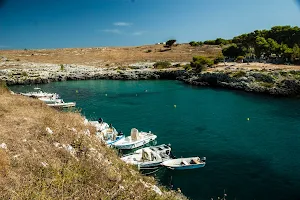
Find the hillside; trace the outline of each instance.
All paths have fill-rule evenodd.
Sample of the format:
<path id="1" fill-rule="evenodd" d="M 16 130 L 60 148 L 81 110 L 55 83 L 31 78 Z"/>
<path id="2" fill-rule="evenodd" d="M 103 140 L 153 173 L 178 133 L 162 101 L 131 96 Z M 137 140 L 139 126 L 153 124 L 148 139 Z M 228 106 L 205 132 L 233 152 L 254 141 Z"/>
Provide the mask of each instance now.
<path id="1" fill-rule="evenodd" d="M 121 161 L 113 150 L 100 143 L 94 135 L 95 131 L 92 126 L 85 125 L 83 117 L 78 113 L 65 113 L 59 112 L 48 107 L 43 103 L 37 100 L 11 94 L 5 89 L 0 86 L 0 199 L 186 199 L 182 196 L 174 192 L 161 188 L 162 195 L 155 185 L 156 183 L 153 178 L 140 175 L 137 170 Z"/>
<path id="2" fill-rule="evenodd" d="M 206 45 L 199 47 L 193 47 L 188 44 L 180 44 L 173 47 L 169 50 L 161 44 L 159 45 L 149 45 L 133 47 L 109 47 L 87 48 L 53 49 L 29 50 L 0 50 L 0 56 L 7 58 L 10 61 L 30 62 L 41 63 L 66 64 L 78 64 L 98 67 L 119 66 L 125 66 L 132 63 L 149 61 L 150 62 L 162 61 L 181 62 L 190 62 L 193 56 L 200 55 L 211 57 L 215 57 L 222 49 L 218 46 L 212 46 Z M 9 64 L 7 61 L 6 67 L 9 68 Z"/>

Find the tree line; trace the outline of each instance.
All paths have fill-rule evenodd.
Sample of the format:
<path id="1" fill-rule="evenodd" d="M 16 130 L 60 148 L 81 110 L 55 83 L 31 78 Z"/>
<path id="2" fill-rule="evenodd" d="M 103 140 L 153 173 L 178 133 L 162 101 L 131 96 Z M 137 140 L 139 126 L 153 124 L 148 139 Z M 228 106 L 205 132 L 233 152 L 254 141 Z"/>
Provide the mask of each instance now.
<path id="1" fill-rule="evenodd" d="M 220 45 L 223 47 L 222 52 L 225 57 L 230 58 L 239 58 L 243 56 L 248 60 L 255 59 L 261 59 L 274 62 L 281 63 L 289 63 L 300 64 L 300 28 L 296 26 L 295 27 L 289 26 L 275 26 L 268 30 L 257 30 L 250 33 L 240 35 L 233 38 L 229 40 L 218 38 L 215 40 L 210 40 L 202 42 L 197 42 L 193 41 L 189 43 L 192 46 L 200 46 L 204 44 L 209 45 Z"/>

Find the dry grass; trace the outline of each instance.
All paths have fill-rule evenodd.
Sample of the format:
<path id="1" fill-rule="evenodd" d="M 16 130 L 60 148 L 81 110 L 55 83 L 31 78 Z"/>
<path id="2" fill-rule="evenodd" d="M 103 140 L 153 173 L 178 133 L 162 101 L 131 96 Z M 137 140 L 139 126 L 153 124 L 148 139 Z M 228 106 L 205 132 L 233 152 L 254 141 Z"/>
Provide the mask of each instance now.
<path id="1" fill-rule="evenodd" d="M 0 199 L 183 199 L 184 197 L 174 192 L 163 189 L 163 195 L 158 195 L 149 187 L 144 184 L 156 184 L 153 178 L 142 176 L 132 167 L 125 164 L 119 159 L 114 151 L 98 141 L 95 137 L 93 127 L 84 125 L 82 117 L 77 113 L 65 113 L 59 112 L 48 107 L 43 103 L 37 100 L 11 94 L 4 89 L 0 91 L 0 143 L 6 143 L 7 149 L 0 149 Z M 72 145 L 70 152 L 62 145 Z M 53 131 L 53 135 L 46 131 L 47 126 Z M 90 137 L 86 132 L 88 129 L 90 133 Z"/>
<path id="2" fill-rule="evenodd" d="M 205 45 L 201 47 L 192 47 L 188 44 L 182 44 L 173 47 L 168 51 L 160 52 L 164 49 L 163 45 L 149 45 L 134 47 L 110 47 L 88 48 L 51 49 L 35 50 L 0 50 L 0 55 L 4 56 L 13 61 L 24 62 L 44 63 L 63 64 L 80 64 L 98 67 L 117 66 L 125 66 L 132 63 L 147 61 L 155 62 L 159 61 L 182 62 L 190 62 L 193 56 L 200 55 L 213 58 L 219 54 L 221 50 L 221 48 L 217 46 L 209 46 Z M 10 68 L 8 61 L 6 65 L 1 68 Z"/>

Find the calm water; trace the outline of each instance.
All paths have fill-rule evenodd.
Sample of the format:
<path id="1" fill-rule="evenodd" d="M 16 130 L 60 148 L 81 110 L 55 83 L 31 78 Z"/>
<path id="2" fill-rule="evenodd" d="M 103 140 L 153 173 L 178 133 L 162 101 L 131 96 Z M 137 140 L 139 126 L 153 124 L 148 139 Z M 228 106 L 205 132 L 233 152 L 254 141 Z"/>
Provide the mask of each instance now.
<path id="1" fill-rule="evenodd" d="M 162 183 L 167 184 L 171 181 L 175 188 L 180 188 L 184 194 L 193 199 L 208 199 L 222 195 L 225 188 L 229 199 L 300 199 L 300 101 L 297 99 L 277 98 L 234 91 L 218 90 L 207 88 L 199 88 L 186 85 L 176 81 L 131 81 L 91 80 L 89 81 L 81 81 L 59 82 L 38 86 L 46 91 L 59 93 L 67 101 L 76 101 L 78 106 L 89 119 L 96 119 L 100 117 L 128 135 L 131 128 L 135 127 L 146 132 L 150 130 L 158 135 L 158 143 L 172 143 L 173 153 L 177 156 L 207 156 L 207 165 L 203 168 L 198 170 L 173 172 L 167 171 L 160 177 Z M 34 86 L 15 86 L 11 88 L 15 91 L 30 91 Z"/>

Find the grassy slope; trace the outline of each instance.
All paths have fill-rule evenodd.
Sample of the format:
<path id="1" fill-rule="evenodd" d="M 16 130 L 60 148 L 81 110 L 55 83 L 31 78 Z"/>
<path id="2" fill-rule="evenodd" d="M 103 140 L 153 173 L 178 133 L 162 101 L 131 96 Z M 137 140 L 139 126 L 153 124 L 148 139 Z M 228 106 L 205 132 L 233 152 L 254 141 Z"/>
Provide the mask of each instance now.
<path id="1" fill-rule="evenodd" d="M 6 143 L 7 149 L 0 148 L 0 199 L 179 199 L 185 198 L 174 192 L 163 189 L 163 195 L 158 195 L 152 191 L 151 187 L 145 186 L 145 183 L 150 184 L 156 184 L 153 178 L 142 176 L 132 167 L 125 164 L 119 159 L 113 150 L 100 143 L 95 137 L 93 127 L 84 125 L 83 119 L 79 114 L 73 113 L 65 113 L 59 112 L 48 107 L 43 103 L 37 100 L 11 94 L 3 88 L 0 88 L 0 143 Z M 68 152 L 62 145 L 70 144 L 74 147 L 74 151 Z M 50 135 L 46 130 L 47 126 L 54 132 Z M 88 129 L 92 135 L 87 136 L 84 132 Z"/>
<path id="2" fill-rule="evenodd" d="M 0 56 L 4 56 L 13 61 L 18 60 L 21 62 L 50 63 L 57 64 L 80 64 L 101 67 L 105 67 L 106 65 L 113 66 L 125 66 L 131 63 L 146 61 L 150 61 L 154 62 L 158 61 L 189 62 L 191 61 L 193 56 L 200 55 L 207 56 L 213 58 L 222 50 L 219 46 L 211 46 L 205 45 L 201 47 L 192 47 L 188 44 L 180 44 L 180 45 L 172 47 L 171 50 L 162 52 L 160 50 L 168 50 L 162 45 L 149 45 L 134 47 L 110 47 L 88 48 L 51 49 L 37 50 L 0 50 Z M 147 53 L 148 49 L 152 52 Z"/>

